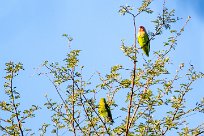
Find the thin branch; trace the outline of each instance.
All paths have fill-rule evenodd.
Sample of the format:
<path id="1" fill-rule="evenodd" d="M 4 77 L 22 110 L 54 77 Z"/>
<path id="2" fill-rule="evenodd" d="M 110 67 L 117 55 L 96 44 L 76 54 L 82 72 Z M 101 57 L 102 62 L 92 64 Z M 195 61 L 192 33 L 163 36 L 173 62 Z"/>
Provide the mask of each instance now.
<path id="1" fill-rule="evenodd" d="M 107 133 L 110 135 L 110 134 L 107 127 L 106 128 L 106 124 L 103 120 L 95 109 L 95 107 L 93 107 L 93 105 L 89 103 L 87 99 L 83 93 L 82 95 L 85 100 L 89 105 L 94 112 L 97 116 L 97 118 L 98 116 L 103 125 Z M 75 83 L 75 85 L 78 89 L 79 90 L 80 90 L 80 86 L 79 88 L 78 84 Z M 82 89 L 82 88 L 81 87 L 81 89 Z"/>
<path id="2" fill-rule="evenodd" d="M 20 121 L 18 111 L 15 103 L 15 99 L 13 89 L 13 81 L 14 75 L 12 74 L 14 74 L 12 70 L 11 77 L 12 75 L 11 80 L 11 84 L 10 88 L 11 92 L 11 98 L 12 96 L 11 100 L 12 98 L 12 104 L 14 108 L 16 117 L 18 124 L 19 129 L 21 134 L 21 136 L 25 136 L 24 135 L 22 128 L 22 125 Z"/>
<path id="3" fill-rule="evenodd" d="M 178 34 L 177 32 L 177 34 L 173 40 L 175 41 L 171 43 L 173 44 L 171 44 L 169 49 L 162 55 L 163 57 L 169 53 L 172 49 L 176 43 L 176 41 L 181 34 L 184 30 L 184 29 L 190 20 L 192 18 L 189 16 L 186 21 L 182 28 L 180 30 Z"/>
<path id="4" fill-rule="evenodd" d="M 204 133 L 204 130 L 202 131 L 195 135 L 195 136 L 199 136 L 199 135 Z"/>
<path id="5" fill-rule="evenodd" d="M 130 120 L 129 126 L 131 127 L 132 124 L 137 112 L 140 107 L 141 101 L 141 99 L 140 99 L 137 106 L 134 111 L 131 119 Z"/>
<path id="6" fill-rule="evenodd" d="M 165 24 L 165 20 L 164 16 L 165 12 L 164 14 L 165 10 L 165 7 L 166 1 L 164 0 L 163 4 L 162 17 L 163 15 L 162 22 L 158 27 L 157 30 L 153 33 L 151 37 L 147 43 L 154 39 L 159 33 L 161 29 L 162 29 Z"/>
<path id="7" fill-rule="evenodd" d="M 98 113 L 91 104 L 90 104 L 85 96 L 86 95 L 82 95 L 86 101 L 87 101 L 89 105 L 95 113 L 99 118 L 101 122 L 102 122 L 107 133 L 110 135 L 108 130 L 106 126 L 106 124 L 102 119 Z"/>
<path id="8" fill-rule="evenodd" d="M 68 115 L 68 112 L 71 113 L 70 109 L 68 108 L 68 104 L 66 104 L 66 103 L 59 91 L 59 90 L 56 84 L 45 74 L 45 75 L 53 85 L 55 88 L 55 89 L 57 92 L 65 107 L 66 112 Z M 76 120 L 75 118 L 74 121 L 76 124 L 76 125 L 80 130 L 83 134 L 86 134 L 82 129 L 79 124 Z"/>
<path id="9" fill-rule="evenodd" d="M 80 94 L 81 103 L 87 117 L 89 121 L 95 132 L 97 136 L 99 136 L 99 135 L 95 127 L 94 126 L 94 125 L 91 120 L 85 107 L 85 105 L 82 100 L 82 95 Z"/>
<path id="10" fill-rule="evenodd" d="M 129 125 L 131 111 L 133 98 L 134 94 L 135 81 L 136 73 L 136 64 L 137 60 L 136 58 L 137 52 L 136 50 L 135 52 L 135 59 L 133 63 L 134 67 L 133 65 L 133 74 L 132 81 L 132 85 L 130 93 L 130 99 L 128 109 L 127 121 L 126 128 L 125 136 L 128 136 L 130 125 L 130 123 Z M 136 16 L 132 15 L 134 24 L 134 45 L 135 51 L 136 49 L 137 38 L 136 31 L 136 24 L 135 17 Z"/>
<path id="11" fill-rule="evenodd" d="M 74 71 L 74 67 L 72 70 L 72 126 L 74 135 L 76 136 L 76 130 L 74 122 L 75 116 L 75 105 L 74 107 L 75 101 L 75 84 Z"/>
<path id="12" fill-rule="evenodd" d="M 180 108 L 181 107 L 177 107 L 175 110 L 171 120 L 173 122 L 176 118 L 176 116 Z M 184 97 L 186 94 L 186 92 L 184 91 L 181 96 L 181 99 L 179 103 L 180 105 L 183 101 Z M 164 136 L 170 128 L 169 128 L 167 125 L 166 130 L 162 131 L 162 135 Z M 193 81 L 191 81 L 186 88 L 187 91 L 188 89 L 191 85 L 192 85 Z M 179 117 L 180 117 L 180 116 L 179 115 Z"/>
<path id="13" fill-rule="evenodd" d="M 116 91 L 112 89 L 113 87 L 106 83 L 104 79 L 102 77 L 100 73 L 101 72 L 97 72 L 99 76 L 101 81 L 102 81 L 105 86 L 106 84 L 106 88 L 107 87 L 109 91 L 107 92 L 109 92 L 108 95 L 110 96 L 110 100 L 109 98 L 111 104 L 112 104 L 115 94 L 117 91 Z M 120 84 L 117 80 L 115 81 Z"/>
<path id="14" fill-rule="evenodd" d="M 7 129 L 0 125 L 0 130 L 5 132 L 6 133 L 10 135 L 12 135 L 12 133 L 8 132 Z"/>
<path id="15" fill-rule="evenodd" d="M 91 120 L 86 109 L 85 104 L 86 103 L 83 103 L 82 95 L 80 92 L 80 100 L 85 113 L 89 121 L 95 132 L 97 136 L 99 136 L 99 135 L 95 127 L 94 126 L 94 125 Z M 83 80 L 81 75 L 81 80 L 80 78 L 81 82 L 81 84 L 80 89 L 81 87 L 80 91 L 81 90 L 84 88 L 82 86 L 86 84 L 85 83 L 82 85 Z M 90 79 L 88 80 L 89 82 L 95 73 L 89 78 Z M 94 94 L 94 100 L 95 98 L 95 92 Z M 81 74 L 82 74 L 82 68 L 81 70 Z M 91 128 L 90 129 L 91 131 Z"/>
<path id="16" fill-rule="evenodd" d="M 149 131 L 150 126 L 151 114 L 151 109 L 149 107 L 146 109 L 150 110 L 147 112 L 149 112 L 148 115 L 147 119 L 148 117 L 147 121 L 146 134 L 147 136 Z"/>

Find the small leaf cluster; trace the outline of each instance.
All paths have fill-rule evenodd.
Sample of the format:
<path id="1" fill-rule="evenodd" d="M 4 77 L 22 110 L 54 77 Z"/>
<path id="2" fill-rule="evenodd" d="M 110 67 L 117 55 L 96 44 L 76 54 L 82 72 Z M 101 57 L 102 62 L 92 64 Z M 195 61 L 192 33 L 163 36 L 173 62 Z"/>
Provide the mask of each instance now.
<path id="1" fill-rule="evenodd" d="M 39 106 L 33 105 L 28 109 L 21 110 L 19 99 L 21 98 L 19 93 L 14 85 L 14 83 L 16 76 L 18 76 L 19 71 L 23 70 L 23 66 L 22 63 L 18 63 L 16 64 L 13 62 L 8 62 L 7 64 L 6 62 L 6 67 L 5 69 L 6 73 L 4 87 L 5 93 L 8 98 L 8 100 L 4 100 L 6 99 L 0 101 L 0 109 L 3 114 L 4 115 L 0 117 L 0 130 L 3 132 L 2 135 L 14 135 L 12 136 L 24 135 L 30 133 L 30 135 L 33 135 L 32 129 L 24 127 L 24 123 L 25 124 L 27 119 L 35 117 L 35 113 L 33 113 L 41 108 L 37 107 Z"/>

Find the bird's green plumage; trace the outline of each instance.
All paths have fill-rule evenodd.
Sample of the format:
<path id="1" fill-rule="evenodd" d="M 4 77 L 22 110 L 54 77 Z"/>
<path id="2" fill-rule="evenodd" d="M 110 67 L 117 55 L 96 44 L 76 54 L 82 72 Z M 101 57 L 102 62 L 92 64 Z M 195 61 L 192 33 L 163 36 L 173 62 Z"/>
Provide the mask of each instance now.
<path id="1" fill-rule="evenodd" d="M 99 102 L 99 108 L 98 106 L 99 115 L 104 118 L 107 122 L 112 122 L 113 123 L 112 115 L 111 112 L 110 108 L 106 102 L 105 98 L 101 98 Z"/>
<path id="2" fill-rule="evenodd" d="M 145 30 L 140 31 L 140 29 L 137 36 L 138 40 L 138 42 L 140 46 L 146 55 L 149 56 L 150 48 L 150 43 L 148 35 L 146 31 L 144 27 L 142 28 Z"/>

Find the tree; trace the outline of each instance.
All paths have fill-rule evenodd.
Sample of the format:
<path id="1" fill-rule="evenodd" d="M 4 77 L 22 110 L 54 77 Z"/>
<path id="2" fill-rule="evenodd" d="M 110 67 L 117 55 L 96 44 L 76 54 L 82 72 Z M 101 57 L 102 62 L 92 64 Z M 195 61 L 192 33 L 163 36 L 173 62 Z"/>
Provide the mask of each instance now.
<path id="1" fill-rule="evenodd" d="M 200 135 L 204 133 L 204 124 L 197 124 L 197 127 L 192 128 L 188 126 L 188 117 L 194 114 L 203 114 L 204 99 L 193 107 L 186 106 L 186 94 L 193 90 L 192 84 L 199 79 L 204 77 L 203 72 L 197 72 L 191 63 L 187 68 L 182 62 L 175 73 L 169 72 L 168 66 L 172 64 L 172 59 L 168 56 L 176 47 L 178 38 L 183 32 L 191 17 L 188 17 L 183 26 L 178 30 L 172 29 L 172 25 L 181 19 L 175 16 L 175 9 L 171 10 L 166 7 L 166 1 L 164 0 L 161 12 L 153 22 L 155 25 L 155 30 L 149 33 L 149 40 L 150 44 L 156 38 L 160 38 L 164 31 L 172 34 L 167 41 L 161 40 L 161 50 L 157 51 L 153 53 L 154 57 L 147 58 L 143 57 L 143 61 L 138 59 L 142 52 L 137 43 L 137 20 L 141 13 L 147 13 L 150 17 L 154 10 L 150 8 L 150 4 L 154 1 L 150 0 L 143 0 L 141 6 L 136 11 L 130 6 L 121 6 L 119 12 L 122 15 L 128 15 L 132 18 L 134 33 L 134 40 L 132 45 L 126 45 L 125 41 L 122 41 L 121 49 L 132 64 L 133 68 L 129 68 L 121 65 L 112 66 L 110 72 L 104 76 L 98 71 L 96 75 L 99 77 L 100 83 L 96 84 L 91 80 L 85 80 L 83 76 L 84 66 L 80 66 L 78 57 L 81 50 L 71 49 L 71 43 L 73 38 L 66 34 L 62 35 L 67 38 L 70 50 L 64 60 L 64 64 L 54 63 L 49 63 L 49 61 L 45 61 L 42 66 L 46 71 L 38 73 L 48 78 L 55 89 L 61 101 L 59 102 L 52 99 L 47 96 L 45 105 L 49 111 L 53 113 L 51 118 L 53 124 L 44 123 L 40 129 L 40 135 L 44 135 L 48 132 L 48 128 L 52 128 L 51 132 L 57 135 L 61 135 L 65 132 L 66 134 L 70 132 L 74 135 L 124 135 L 128 136 L 135 135 L 139 136 L 176 134 L 181 135 Z M 16 64 L 10 62 L 6 64 L 6 74 L 5 92 L 9 97 L 9 102 L 1 101 L 0 106 L 1 110 L 5 113 L 10 113 L 8 119 L 0 118 L 1 123 L 0 128 L 5 135 L 25 135 L 26 131 L 31 131 L 31 129 L 25 129 L 24 123 L 27 118 L 36 116 L 33 112 L 40 109 L 38 106 L 33 106 L 28 110 L 21 111 L 19 108 L 20 103 L 16 103 L 20 96 L 13 86 L 13 80 L 20 70 L 23 69 L 22 64 Z M 107 103 L 111 110 L 114 122 L 112 125 L 99 115 L 98 108 L 99 98 L 104 97 L 97 94 L 101 92 L 106 95 Z M 126 94 L 126 98 L 124 102 L 117 103 L 115 96 L 120 94 Z"/>

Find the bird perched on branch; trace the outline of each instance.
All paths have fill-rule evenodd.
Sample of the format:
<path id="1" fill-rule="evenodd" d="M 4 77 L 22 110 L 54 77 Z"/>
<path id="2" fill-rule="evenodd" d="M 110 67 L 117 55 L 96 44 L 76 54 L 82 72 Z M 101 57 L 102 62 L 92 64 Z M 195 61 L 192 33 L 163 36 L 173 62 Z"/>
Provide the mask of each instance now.
<path id="1" fill-rule="evenodd" d="M 137 36 L 138 42 L 143 51 L 144 51 L 145 55 L 149 57 L 150 47 L 150 41 L 147 33 L 145 28 L 142 26 L 140 26 L 139 29 Z"/>
<path id="2" fill-rule="evenodd" d="M 112 118 L 112 116 L 110 108 L 106 102 L 105 98 L 101 98 L 99 102 L 99 106 L 98 109 L 99 115 L 105 119 L 105 121 L 113 123 L 114 122 Z"/>

